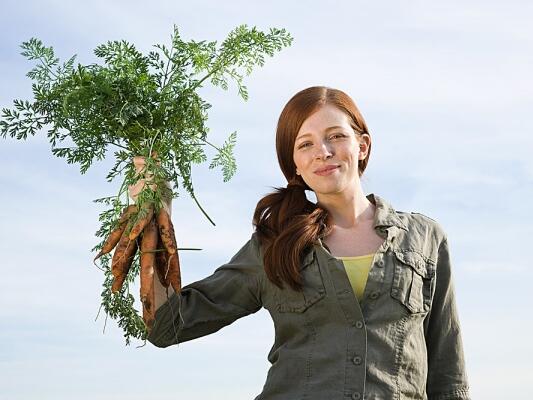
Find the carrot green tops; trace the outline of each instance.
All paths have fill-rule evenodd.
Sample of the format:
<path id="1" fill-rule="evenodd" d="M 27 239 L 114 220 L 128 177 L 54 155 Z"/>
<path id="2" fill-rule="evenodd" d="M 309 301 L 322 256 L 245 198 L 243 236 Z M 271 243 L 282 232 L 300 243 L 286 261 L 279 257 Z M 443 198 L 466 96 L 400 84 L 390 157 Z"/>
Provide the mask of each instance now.
<path id="1" fill-rule="evenodd" d="M 371 267 L 375 252 L 367 255 L 351 257 L 336 257 L 341 260 L 342 260 L 351 285 L 356 296 L 359 301 L 362 299 L 369 271 Z"/>
<path id="2" fill-rule="evenodd" d="M 167 302 L 157 309 L 153 328 L 147 339 L 156 346 L 164 347 L 189 341 L 218 331 L 238 319 L 266 308 L 272 319 L 275 332 L 267 358 L 271 365 L 262 388 L 254 400 L 470 400 L 459 319 L 456 305 L 450 246 L 445 232 L 439 223 L 419 213 L 396 211 L 388 202 L 371 193 L 366 197 L 376 206 L 373 228 L 385 240 L 375 253 L 369 268 L 362 302 L 357 301 L 350 276 L 355 270 L 332 255 L 321 239 L 302 255 L 300 268 L 304 291 L 298 292 L 285 285 L 283 289 L 270 282 L 264 272 L 263 251 L 255 232 L 228 262 L 216 268 L 211 275 L 182 287 L 180 294 L 172 294 Z"/>

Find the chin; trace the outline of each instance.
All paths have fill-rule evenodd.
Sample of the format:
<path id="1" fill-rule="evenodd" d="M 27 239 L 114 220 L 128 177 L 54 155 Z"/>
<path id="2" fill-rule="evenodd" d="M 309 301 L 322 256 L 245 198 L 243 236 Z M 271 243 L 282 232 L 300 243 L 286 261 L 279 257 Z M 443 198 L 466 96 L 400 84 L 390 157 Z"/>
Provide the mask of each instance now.
<path id="1" fill-rule="evenodd" d="M 327 195 L 340 193 L 343 189 L 340 185 L 335 184 L 332 184 L 328 185 L 320 185 L 316 187 L 315 192 L 323 195 Z"/>

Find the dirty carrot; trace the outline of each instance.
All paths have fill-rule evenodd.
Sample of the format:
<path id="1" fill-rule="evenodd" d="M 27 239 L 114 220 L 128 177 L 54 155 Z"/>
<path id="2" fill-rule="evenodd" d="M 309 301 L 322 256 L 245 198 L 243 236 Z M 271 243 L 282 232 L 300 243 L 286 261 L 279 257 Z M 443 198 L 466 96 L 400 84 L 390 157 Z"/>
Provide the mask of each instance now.
<path id="1" fill-rule="evenodd" d="M 168 254 L 166 250 L 163 245 L 159 232 L 158 234 L 158 242 L 156 256 L 156 269 L 159 280 L 163 287 L 168 288 L 170 283 L 167 274 Z"/>
<path id="2" fill-rule="evenodd" d="M 180 266 L 178 254 L 177 252 L 168 256 L 167 267 L 168 272 L 166 277 L 175 291 L 177 293 L 181 292 L 181 277 Z"/>
<path id="3" fill-rule="evenodd" d="M 154 282 L 153 283 L 156 257 L 155 251 L 157 246 L 157 241 L 158 237 L 157 232 L 157 228 L 155 218 L 151 218 L 143 231 L 141 244 L 140 267 L 140 298 L 143 305 L 143 318 L 148 328 L 152 326 L 155 316 L 154 301 L 155 303 Z"/>
<path id="4" fill-rule="evenodd" d="M 123 233 L 116 248 L 112 259 L 111 270 L 114 278 L 111 290 L 114 293 L 120 290 L 125 280 L 135 255 L 138 246 L 136 240 L 130 240 L 127 234 Z"/>
<path id="5" fill-rule="evenodd" d="M 175 234 L 172 222 L 170 216 L 166 210 L 162 207 L 159 211 L 157 215 L 157 223 L 159 228 L 160 236 L 165 247 L 169 255 L 175 254 L 177 250 L 177 246 L 175 238 Z"/>
<path id="6" fill-rule="evenodd" d="M 116 246 L 120 239 L 131 215 L 137 211 L 137 205 L 130 205 L 127 207 L 125 207 L 118 221 L 117 227 L 112 231 L 103 245 L 100 251 L 94 259 L 93 262 L 97 259 L 103 255 L 109 253 Z"/>
<path id="7" fill-rule="evenodd" d="M 153 204 L 150 203 L 138 212 L 144 214 L 136 223 L 131 230 L 129 234 L 129 239 L 132 240 L 136 239 L 143 230 L 146 225 L 150 222 L 152 218 L 154 213 Z"/>

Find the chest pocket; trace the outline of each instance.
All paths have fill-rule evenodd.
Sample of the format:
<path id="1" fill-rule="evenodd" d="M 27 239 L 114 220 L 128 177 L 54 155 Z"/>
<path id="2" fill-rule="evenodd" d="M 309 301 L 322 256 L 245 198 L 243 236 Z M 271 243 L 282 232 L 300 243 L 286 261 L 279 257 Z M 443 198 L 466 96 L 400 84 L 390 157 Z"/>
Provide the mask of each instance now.
<path id="1" fill-rule="evenodd" d="M 276 288 L 275 296 L 276 300 L 276 308 L 281 313 L 302 313 L 325 296 L 325 290 L 323 280 L 317 259 L 313 251 L 306 258 L 300 267 L 300 273 L 302 278 L 303 292 L 298 292 L 289 287 L 285 283 L 285 289 L 283 290 Z"/>
<path id="2" fill-rule="evenodd" d="M 391 296 L 404 305 L 412 314 L 425 313 L 429 311 L 431 304 L 432 291 L 434 290 L 435 265 L 431 260 L 427 259 L 419 253 L 412 250 L 394 249 L 394 274 L 391 292 Z"/>

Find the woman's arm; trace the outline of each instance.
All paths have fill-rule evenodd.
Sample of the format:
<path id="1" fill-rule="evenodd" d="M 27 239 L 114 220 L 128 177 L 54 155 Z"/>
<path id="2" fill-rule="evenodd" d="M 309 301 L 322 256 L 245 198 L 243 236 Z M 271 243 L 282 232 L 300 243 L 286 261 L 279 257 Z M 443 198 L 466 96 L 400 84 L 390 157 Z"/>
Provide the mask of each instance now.
<path id="1" fill-rule="evenodd" d="M 452 274 L 449 248 L 447 237 L 445 236 L 439 247 L 436 272 L 436 283 L 433 301 L 430 312 L 424 322 L 424 326 L 427 346 L 428 370 L 426 390 L 429 400 L 452 400 L 459 399 L 463 400 L 470 399 L 464 357 L 460 325 L 456 306 L 454 286 Z"/>
<path id="2" fill-rule="evenodd" d="M 173 293 L 156 311 L 154 325 L 147 339 L 157 347 L 165 347 L 190 340 L 213 333 L 230 324 L 239 318 L 257 312 L 262 306 L 260 295 L 260 272 L 262 268 L 255 232 L 244 246 L 233 256 L 229 262 L 216 269 L 212 275 L 183 287 L 180 294 Z"/>

